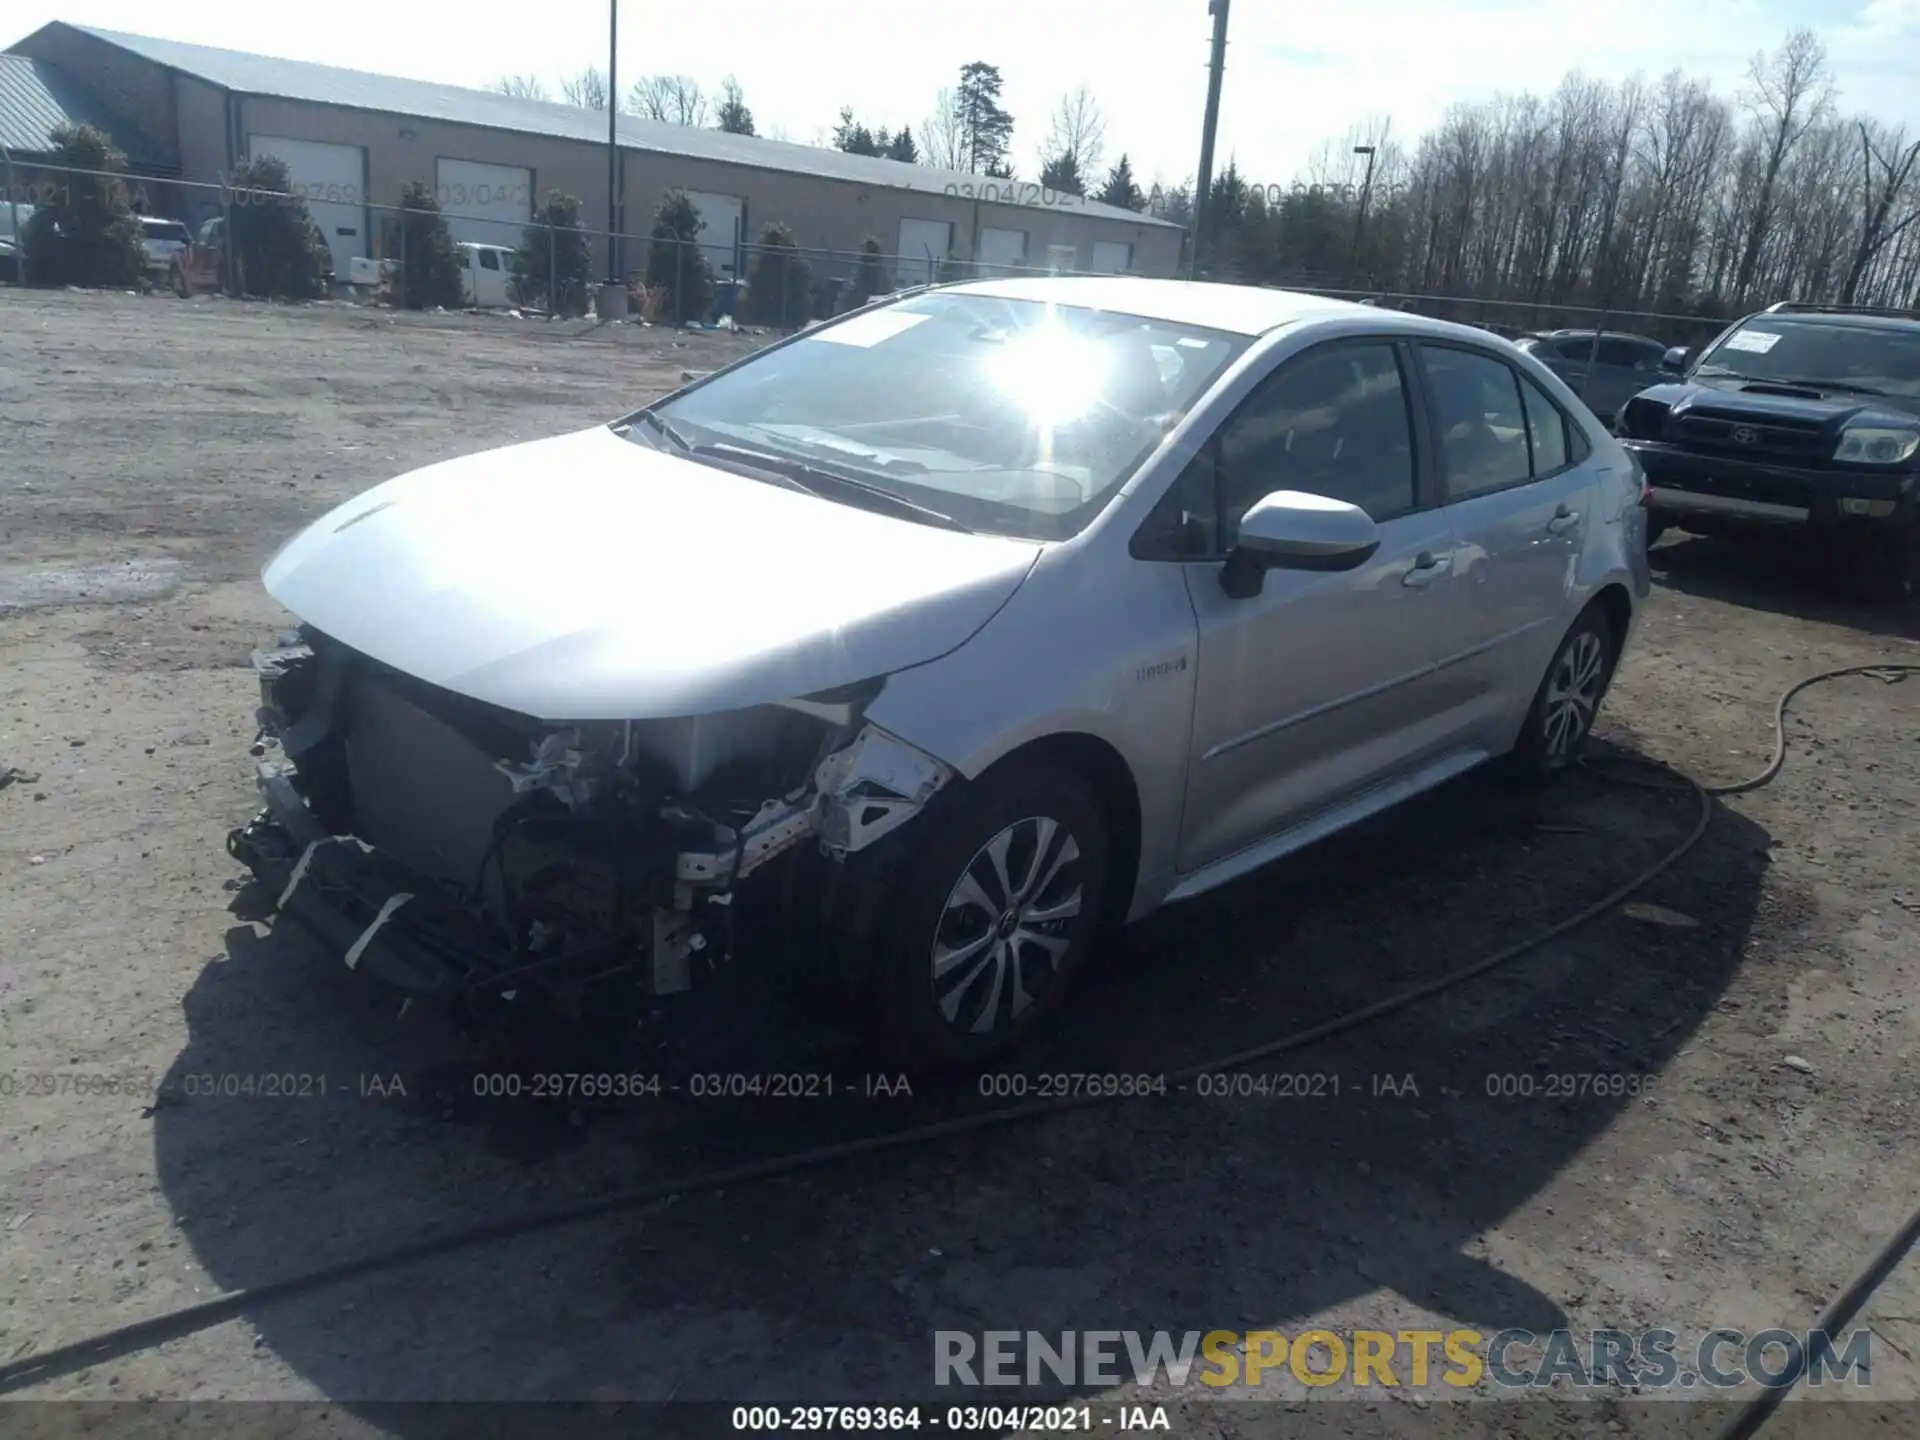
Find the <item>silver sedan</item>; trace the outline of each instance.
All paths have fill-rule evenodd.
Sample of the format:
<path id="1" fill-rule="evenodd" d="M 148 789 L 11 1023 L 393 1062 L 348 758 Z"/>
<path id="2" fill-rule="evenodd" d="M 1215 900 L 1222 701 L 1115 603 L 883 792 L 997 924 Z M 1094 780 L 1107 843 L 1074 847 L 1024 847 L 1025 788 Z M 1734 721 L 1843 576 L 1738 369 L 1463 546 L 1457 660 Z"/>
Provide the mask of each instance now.
<path id="1" fill-rule="evenodd" d="M 1057 278 L 930 287 L 805 330 L 610 425 L 437 464 L 393 480 L 323 516 L 269 562 L 265 585 L 303 623 L 261 656 L 261 814 L 230 842 L 291 917 L 307 922 L 349 965 L 420 993 L 492 1003 L 660 1007 L 708 981 L 752 935 L 813 937 L 792 949 L 898 1054 L 918 1062 L 974 1063 L 1012 1043 L 1061 1003 L 1104 930 L 1201 893 L 1496 757 L 1543 778 L 1575 762 L 1646 597 L 1644 482 L 1635 462 L 1542 364 L 1484 331 L 1281 291 L 1125 278 Z"/>

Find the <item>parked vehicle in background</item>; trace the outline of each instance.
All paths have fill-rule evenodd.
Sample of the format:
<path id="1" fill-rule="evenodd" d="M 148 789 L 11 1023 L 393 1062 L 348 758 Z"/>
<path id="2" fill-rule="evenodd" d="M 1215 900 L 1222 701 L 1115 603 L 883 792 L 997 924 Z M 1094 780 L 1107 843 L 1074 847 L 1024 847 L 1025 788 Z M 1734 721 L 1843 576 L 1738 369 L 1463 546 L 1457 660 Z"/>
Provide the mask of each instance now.
<path id="1" fill-rule="evenodd" d="M 1515 342 L 1560 377 L 1604 422 L 1611 424 L 1629 398 L 1663 378 L 1666 347 L 1655 339 L 1625 332 L 1562 329 L 1523 336 Z"/>
<path id="2" fill-rule="evenodd" d="M 225 263 L 224 259 L 226 224 L 224 217 L 214 217 L 204 222 L 186 245 L 173 254 L 168 275 L 168 283 L 175 293 L 183 297 L 196 293 L 222 290 L 225 283 Z"/>
<path id="3" fill-rule="evenodd" d="M 1616 431 L 1649 478 L 1650 537 L 1669 526 L 1704 535 L 1782 526 L 1835 546 L 1869 595 L 1892 601 L 1920 594 L 1920 317 L 1915 312 L 1830 309 L 1781 303 L 1729 326 L 1675 381 L 1645 390 L 1625 406 Z"/>
<path id="4" fill-rule="evenodd" d="M 228 842 L 290 916 L 357 970 L 432 997 L 616 1013 L 706 984 L 740 941 L 797 934 L 888 1051 L 919 1062 L 978 1062 L 1014 1042 L 1059 1003 L 1106 928 L 1202 893 L 1498 756 L 1543 779 L 1573 766 L 1648 590 L 1639 469 L 1563 384 L 1509 343 L 1468 327 L 1286 291 L 1118 277 L 1001 279 L 934 288 L 812 326 L 608 425 L 443 462 L 392 480 L 322 516 L 269 561 L 263 583 L 303 628 L 260 656 L 259 816 Z M 566 517 L 566 546 L 555 548 L 541 517 Z"/>
<path id="5" fill-rule="evenodd" d="M 148 276 L 156 283 L 169 283 L 176 257 L 190 246 L 192 238 L 186 226 L 179 220 L 142 216 L 139 220 Z"/>
<path id="6" fill-rule="evenodd" d="M 511 293 L 512 266 L 515 248 L 507 246 L 468 241 L 455 243 L 455 251 L 461 273 L 462 295 L 466 304 L 480 308 L 510 308 L 514 303 Z"/>

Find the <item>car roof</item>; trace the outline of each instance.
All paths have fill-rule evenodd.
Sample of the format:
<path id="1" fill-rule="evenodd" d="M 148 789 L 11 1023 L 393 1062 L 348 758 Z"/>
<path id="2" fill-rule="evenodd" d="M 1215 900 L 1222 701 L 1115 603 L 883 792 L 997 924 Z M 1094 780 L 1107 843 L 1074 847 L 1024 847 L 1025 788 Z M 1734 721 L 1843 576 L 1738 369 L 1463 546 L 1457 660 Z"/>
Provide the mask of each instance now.
<path id="1" fill-rule="evenodd" d="M 1767 324 L 1783 322 L 1912 332 L 1920 327 L 1920 318 L 1847 312 L 1787 311 L 1783 312 L 1759 312 L 1742 317 L 1738 324 L 1743 325 L 1759 322 Z"/>
<path id="2" fill-rule="evenodd" d="M 1299 320 L 1351 313 L 1373 316 L 1400 315 L 1396 312 L 1299 292 L 1239 285 L 1119 276 L 1047 276 L 970 281 L 941 287 L 942 291 L 1089 308 L 1253 336 Z"/>
<path id="3" fill-rule="evenodd" d="M 1597 331 L 1591 329 L 1562 328 L 1553 330 L 1529 332 L 1528 338 L 1574 339 L 1591 337 L 1597 333 L 1603 338 L 1623 339 L 1657 345 L 1662 342 L 1643 334 L 1609 329 Z"/>

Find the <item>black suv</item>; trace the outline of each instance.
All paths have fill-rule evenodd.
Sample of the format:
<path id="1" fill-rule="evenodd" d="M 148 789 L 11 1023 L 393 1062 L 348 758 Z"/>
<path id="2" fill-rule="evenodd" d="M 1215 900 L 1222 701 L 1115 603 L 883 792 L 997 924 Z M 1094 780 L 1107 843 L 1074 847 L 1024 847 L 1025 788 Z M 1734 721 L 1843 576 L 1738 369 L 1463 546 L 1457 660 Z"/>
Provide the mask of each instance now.
<path id="1" fill-rule="evenodd" d="M 1833 309 L 1783 303 L 1732 324 L 1689 364 L 1685 351 L 1670 352 L 1669 362 L 1685 373 L 1636 394 L 1619 412 L 1615 434 L 1638 458 L 1648 478 L 1649 540 L 1671 525 L 1695 534 L 1719 534 L 1755 527 L 1791 527 L 1850 552 L 1857 577 L 1875 598 L 1906 599 L 1920 591 L 1920 321 L 1912 312 Z"/>

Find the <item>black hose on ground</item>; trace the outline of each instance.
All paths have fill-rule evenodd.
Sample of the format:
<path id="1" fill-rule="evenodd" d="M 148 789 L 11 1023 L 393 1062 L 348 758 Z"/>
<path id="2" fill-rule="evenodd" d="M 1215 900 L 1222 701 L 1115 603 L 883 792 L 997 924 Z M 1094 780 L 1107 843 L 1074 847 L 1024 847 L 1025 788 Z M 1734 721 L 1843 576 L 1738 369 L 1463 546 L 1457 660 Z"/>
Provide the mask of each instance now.
<path id="1" fill-rule="evenodd" d="M 224 1295 L 0 1365 L 0 1394 L 198 1332 L 263 1306 L 358 1278 L 496 1242 L 663 1202 L 669 1198 L 767 1179 L 831 1163 L 1128 1098 L 1078 1093 L 814 1148 L 678 1180 L 647 1185 L 395 1247 Z M 1890 681 L 1920 670 L 1920 663 L 1840 667 L 1807 677 L 1782 693 L 1773 712 L 1774 748 L 1767 766 L 1749 779 L 1710 787 L 1671 771 L 1679 783 L 1630 778 L 1601 767 L 1589 767 L 1618 783 L 1695 795 L 1699 811 L 1687 836 L 1658 861 L 1591 904 L 1547 929 L 1451 971 L 1326 1022 L 1235 1053 L 1210 1059 L 1166 1075 L 1169 1087 L 1293 1051 L 1361 1026 L 1492 971 L 1568 933 L 1620 904 L 1681 860 L 1702 838 L 1712 818 L 1714 796 L 1747 792 L 1768 784 L 1783 767 L 1786 750 L 1785 712 L 1792 699 L 1811 685 L 1848 675 L 1871 675 Z M 1920 1236 L 1919 1211 L 1863 1274 L 1850 1285 L 1822 1323 L 1843 1324 Z M 1799 1377 L 1799 1370 L 1788 1381 L 1759 1395 L 1727 1428 L 1722 1440 L 1749 1440 Z"/>

